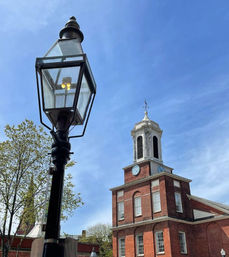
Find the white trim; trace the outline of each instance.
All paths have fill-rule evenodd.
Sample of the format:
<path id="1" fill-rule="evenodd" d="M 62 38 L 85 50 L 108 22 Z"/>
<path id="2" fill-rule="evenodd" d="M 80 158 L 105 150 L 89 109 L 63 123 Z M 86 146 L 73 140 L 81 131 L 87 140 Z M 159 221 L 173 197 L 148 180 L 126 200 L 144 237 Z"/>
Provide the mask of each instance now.
<path id="1" fill-rule="evenodd" d="M 175 191 L 174 194 L 175 198 L 176 212 L 181 213 L 183 213 L 183 210 L 182 197 L 180 192 Z"/>
<path id="2" fill-rule="evenodd" d="M 118 256 L 121 257 L 125 257 L 125 255 L 121 255 L 121 240 L 124 240 L 124 252 L 125 250 L 125 237 L 122 237 L 118 238 Z"/>
<path id="3" fill-rule="evenodd" d="M 151 187 L 153 188 L 159 186 L 159 179 L 154 179 L 156 180 L 152 180 L 151 183 Z"/>
<path id="4" fill-rule="evenodd" d="M 137 217 L 142 215 L 142 201 L 141 196 L 137 196 L 135 197 L 134 198 L 134 216 Z"/>
<path id="5" fill-rule="evenodd" d="M 163 231 L 156 231 L 155 233 L 155 237 L 156 249 L 156 253 L 159 254 L 164 254 L 165 252 L 164 238 L 164 234 Z M 164 251 L 158 251 L 160 250 L 159 247 L 158 235 L 161 234 L 162 232 L 163 247 Z"/>
<path id="6" fill-rule="evenodd" d="M 175 218 L 172 218 L 167 216 L 163 216 L 161 217 L 147 220 L 133 223 L 131 223 L 120 225 L 116 227 L 112 227 L 112 230 L 115 231 L 124 229 L 129 228 L 147 225 L 150 224 L 162 222 L 167 221 L 171 221 L 179 223 L 187 224 L 191 225 L 195 225 L 204 223 L 217 221 L 220 220 L 224 220 L 228 219 L 229 221 L 229 216 L 218 216 L 204 220 L 196 221 L 188 221 Z"/>
<path id="7" fill-rule="evenodd" d="M 187 254 L 188 253 L 187 250 L 187 246 L 186 235 L 184 231 L 178 231 L 179 242 L 180 246 L 180 253 L 183 254 Z M 182 240 L 184 240 L 184 242 L 181 242 L 180 239 L 180 234 L 182 234 Z M 184 251 L 182 251 L 183 249 L 182 250 L 182 245 L 180 244 L 184 243 Z"/>
<path id="8" fill-rule="evenodd" d="M 156 179 L 162 176 L 166 176 L 177 179 L 181 181 L 188 182 L 188 183 L 192 181 L 191 180 L 175 175 L 171 173 L 165 172 L 160 172 L 162 173 L 157 173 L 138 180 L 132 181 L 128 183 L 124 184 L 123 185 L 112 188 L 110 188 L 110 191 L 114 191 L 119 190 L 130 187 L 131 186 L 135 185 L 148 181 Z"/>
<path id="9" fill-rule="evenodd" d="M 123 197 L 124 195 L 124 190 L 121 190 L 117 191 L 117 198 Z"/>
<path id="10" fill-rule="evenodd" d="M 180 181 L 176 180 L 173 180 L 173 183 L 174 187 L 180 188 Z"/>
<path id="11" fill-rule="evenodd" d="M 125 215 L 124 206 L 124 201 L 119 201 L 121 202 L 117 202 L 117 210 L 118 216 L 117 214 L 118 220 L 124 220 Z M 123 204 L 122 205 L 122 206 L 119 205 Z"/>
<path id="12" fill-rule="evenodd" d="M 154 191 L 156 192 L 152 192 L 153 209 L 153 213 L 161 212 L 161 202 L 160 191 Z M 154 200 L 158 200 L 157 202 Z"/>
<path id="13" fill-rule="evenodd" d="M 135 237 L 136 251 L 136 256 L 144 256 L 144 240 L 143 233 L 138 233 L 140 234 L 136 234 Z M 142 237 L 142 241 L 143 253 L 139 253 L 139 240 L 138 239 L 141 235 Z"/>
<path id="14" fill-rule="evenodd" d="M 143 163 L 152 162 L 156 163 L 157 164 L 164 165 L 162 166 L 172 171 L 174 169 L 170 167 L 163 164 L 163 162 L 158 160 L 159 159 L 153 158 L 155 159 L 148 158 L 146 159 L 145 159 L 141 161 L 134 162 L 134 163 L 127 166 L 123 168 L 122 168 L 125 172 L 125 170 L 134 166 L 137 164 L 139 165 Z"/>

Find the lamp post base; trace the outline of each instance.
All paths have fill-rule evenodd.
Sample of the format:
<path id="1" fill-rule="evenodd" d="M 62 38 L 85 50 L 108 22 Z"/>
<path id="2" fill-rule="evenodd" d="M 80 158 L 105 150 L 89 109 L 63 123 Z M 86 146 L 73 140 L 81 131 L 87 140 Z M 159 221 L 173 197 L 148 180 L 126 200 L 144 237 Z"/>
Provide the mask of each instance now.
<path id="1" fill-rule="evenodd" d="M 43 247 L 44 249 L 45 255 L 50 257 L 75 257 L 77 256 L 78 242 L 77 240 L 72 238 L 68 238 L 60 239 L 58 244 L 56 243 L 44 243 L 44 239 L 42 238 L 38 238 L 40 239 L 35 239 L 32 244 L 31 255 L 29 256 L 34 257 L 40 257 L 44 256 L 43 251 Z"/>
<path id="2" fill-rule="evenodd" d="M 43 257 L 64 257 L 64 249 L 63 245 L 56 243 L 44 243 L 43 253 Z"/>

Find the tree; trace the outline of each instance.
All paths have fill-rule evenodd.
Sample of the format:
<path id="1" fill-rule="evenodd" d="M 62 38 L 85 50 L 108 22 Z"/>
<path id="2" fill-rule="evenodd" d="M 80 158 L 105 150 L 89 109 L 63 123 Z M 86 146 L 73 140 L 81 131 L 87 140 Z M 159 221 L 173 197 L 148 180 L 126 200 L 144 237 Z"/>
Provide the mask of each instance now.
<path id="1" fill-rule="evenodd" d="M 17 126 L 6 125 L 4 132 L 7 139 L 0 143 L 0 231 L 1 247 L 4 257 L 7 257 L 13 241 L 16 235 L 16 231 L 23 226 L 29 230 L 29 225 L 34 224 L 35 220 L 39 220 L 47 209 L 47 193 L 51 183 L 48 183 L 50 176 L 48 172 L 50 165 L 51 137 L 45 132 L 41 126 L 36 127 L 32 121 L 26 120 Z M 79 193 L 75 194 L 73 190 L 72 178 L 70 174 L 65 175 L 65 183 L 63 197 L 62 218 L 65 219 L 72 214 L 74 209 L 81 205 L 82 201 Z M 70 162 L 67 166 L 73 166 L 75 162 Z M 26 235 L 29 231 L 25 231 Z"/>
<path id="2" fill-rule="evenodd" d="M 94 244 L 98 244 L 100 249 L 99 256 L 102 257 L 111 257 L 113 256 L 112 251 L 112 235 L 111 226 L 107 224 L 99 224 L 101 223 L 97 224 L 88 228 L 87 227 L 86 236 L 81 237 L 80 240 L 81 242 L 85 242 Z"/>

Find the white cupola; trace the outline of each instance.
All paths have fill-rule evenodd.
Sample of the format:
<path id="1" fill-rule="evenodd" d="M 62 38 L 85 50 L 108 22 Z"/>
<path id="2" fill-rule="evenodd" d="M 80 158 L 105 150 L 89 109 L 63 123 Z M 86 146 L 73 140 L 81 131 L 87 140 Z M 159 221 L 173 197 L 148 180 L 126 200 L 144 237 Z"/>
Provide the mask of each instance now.
<path id="1" fill-rule="evenodd" d="M 149 119 L 147 110 L 146 112 L 145 110 L 145 115 L 142 121 L 136 123 L 131 133 L 133 139 L 134 151 L 134 162 L 137 162 L 145 160 L 153 160 L 163 163 L 162 159 L 161 142 L 162 131 L 157 123 Z"/>

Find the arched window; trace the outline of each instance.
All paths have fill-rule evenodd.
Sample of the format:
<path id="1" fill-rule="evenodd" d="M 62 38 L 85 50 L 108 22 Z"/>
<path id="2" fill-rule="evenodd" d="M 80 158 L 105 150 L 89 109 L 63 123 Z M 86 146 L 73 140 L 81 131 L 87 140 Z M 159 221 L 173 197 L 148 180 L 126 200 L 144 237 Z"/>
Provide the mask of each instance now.
<path id="1" fill-rule="evenodd" d="M 142 136 L 138 136 L 137 141 L 137 158 L 139 159 L 143 157 L 143 141 L 142 143 L 143 139 L 142 141 Z"/>
<path id="2" fill-rule="evenodd" d="M 153 139 L 153 144 L 154 156 L 155 158 L 159 158 L 158 151 L 158 140 L 156 136 L 154 136 Z"/>

